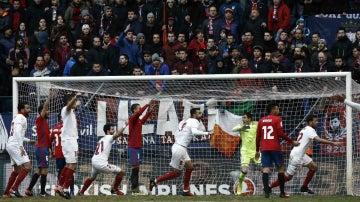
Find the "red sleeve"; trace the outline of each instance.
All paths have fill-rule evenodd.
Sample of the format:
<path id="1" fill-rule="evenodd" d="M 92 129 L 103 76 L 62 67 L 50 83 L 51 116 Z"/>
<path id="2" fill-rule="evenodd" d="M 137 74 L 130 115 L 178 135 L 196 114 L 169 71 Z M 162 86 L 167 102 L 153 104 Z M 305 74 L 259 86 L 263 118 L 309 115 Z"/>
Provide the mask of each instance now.
<path id="1" fill-rule="evenodd" d="M 140 121 L 142 124 L 145 123 L 150 116 L 151 114 L 149 110 L 145 115 Z"/>
<path id="2" fill-rule="evenodd" d="M 290 143 L 293 143 L 293 140 L 286 135 L 283 130 L 282 125 L 282 120 L 283 119 L 279 118 L 277 124 L 277 133 L 280 137 L 284 139 Z"/>
<path id="3" fill-rule="evenodd" d="M 272 18 L 273 8 L 274 7 L 270 8 L 268 15 L 268 23 L 267 21 L 268 30 L 273 31 L 272 28 L 273 30 L 272 23 Z"/>
<path id="4" fill-rule="evenodd" d="M 283 5 L 283 14 L 282 12 L 283 20 L 280 22 L 282 22 L 280 26 L 281 29 L 286 30 L 290 28 L 289 25 L 290 27 L 290 12 L 289 8 L 285 5 Z"/>
<path id="5" fill-rule="evenodd" d="M 256 139 L 256 152 L 259 152 L 261 137 L 261 128 L 260 130 L 261 127 L 260 120 L 257 128 Z"/>

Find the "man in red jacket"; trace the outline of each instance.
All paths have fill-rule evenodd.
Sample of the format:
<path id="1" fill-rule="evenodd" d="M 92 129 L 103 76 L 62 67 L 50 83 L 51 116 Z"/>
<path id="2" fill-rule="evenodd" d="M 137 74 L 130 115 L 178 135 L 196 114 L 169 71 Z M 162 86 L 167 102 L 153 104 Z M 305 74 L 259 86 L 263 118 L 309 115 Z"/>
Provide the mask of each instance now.
<path id="1" fill-rule="evenodd" d="M 283 31 L 289 31 L 290 27 L 290 10 L 288 6 L 282 1 L 284 0 L 273 0 L 274 5 L 270 8 L 268 15 L 268 29 L 272 32 L 273 32 L 276 37 L 275 36 L 275 41 L 279 40 L 280 33 Z"/>

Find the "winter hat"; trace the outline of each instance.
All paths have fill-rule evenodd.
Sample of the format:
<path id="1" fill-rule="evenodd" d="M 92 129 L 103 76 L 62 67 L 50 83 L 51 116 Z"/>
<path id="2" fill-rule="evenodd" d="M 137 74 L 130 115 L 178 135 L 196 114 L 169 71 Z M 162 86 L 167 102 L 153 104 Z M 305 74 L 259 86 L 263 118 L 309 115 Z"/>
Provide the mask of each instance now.
<path id="1" fill-rule="evenodd" d="M 86 29 L 90 29 L 90 26 L 88 24 L 84 24 L 82 27 L 82 30 Z"/>
<path id="2" fill-rule="evenodd" d="M 81 11 L 81 17 L 83 17 L 87 15 L 89 16 L 90 15 L 89 10 L 85 9 Z"/>

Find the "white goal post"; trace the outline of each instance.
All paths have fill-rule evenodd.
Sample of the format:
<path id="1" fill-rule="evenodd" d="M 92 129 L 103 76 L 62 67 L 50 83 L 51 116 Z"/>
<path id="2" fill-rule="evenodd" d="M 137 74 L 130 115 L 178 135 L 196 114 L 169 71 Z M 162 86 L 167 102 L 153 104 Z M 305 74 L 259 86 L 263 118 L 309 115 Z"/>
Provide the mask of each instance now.
<path id="1" fill-rule="evenodd" d="M 173 169 L 168 165 L 171 156 L 170 149 L 173 142 L 173 134 L 179 121 L 188 116 L 190 107 L 199 106 L 204 112 L 203 127 L 207 130 L 214 130 L 217 135 L 211 140 L 206 136 L 197 137 L 188 148 L 195 167 L 191 181 L 191 190 L 198 195 L 225 194 L 233 194 L 233 186 L 240 169 L 240 139 L 237 134 L 231 132 L 231 127 L 241 123 L 241 114 L 247 111 L 253 114 L 256 121 L 266 113 L 266 104 L 270 101 L 277 101 L 280 105 L 280 114 L 284 121 L 284 130 L 293 139 L 297 138 L 297 134 L 303 126 L 305 118 L 308 114 L 316 114 L 319 118 L 318 136 L 345 143 L 343 147 L 335 147 L 314 143 L 312 156 L 319 168 L 309 186 L 320 195 L 360 195 L 360 189 L 360 148 L 359 112 L 334 100 L 333 96 L 343 94 L 349 99 L 359 102 L 360 92 L 360 85 L 353 81 L 349 72 L 334 72 L 332 73 L 300 73 L 199 75 L 140 76 L 70 77 L 13 77 L 13 114 L 17 114 L 17 104 L 22 101 L 30 102 L 32 113 L 28 120 L 27 138 L 36 139 L 34 130 L 37 107 L 46 98 L 49 87 L 55 89 L 55 93 L 50 102 L 50 117 L 48 121 L 51 128 L 58 123 L 56 117 L 63 105 L 62 98 L 64 94 L 80 92 L 84 94 L 80 99 L 82 103 L 77 113 L 79 132 L 80 155 L 78 168 L 75 179 L 76 190 L 78 190 L 91 170 L 91 159 L 98 137 L 103 135 L 102 128 L 105 123 L 110 122 L 120 127 L 129 116 L 131 104 L 139 102 L 142 106 L 153 99 L 159 110 L 153 113 L 143 127 L 143 163 L 140 169 L 140 189 L 146 193 L 149 180 Z M 127 138 L 120 138 L 113 147 L 110 162 L 127 168 L 126 176 L 122 183 L 122 187 L 125 192 L 129 189 L 129 164 L 127 156 Z M 254 187 L 246 186 L 250 194 L 262 194 L 262 181 L 259 167 L 251 165 L 248 177 Z M 160 195 L 176 195 L 181 190 L 182 178 L 162 183 L 153 192 Z M 88 194 L 108 194 L 113 175 L 102 175 L 89 190 Z M 292 181 L 286 183 L 285 190 L 290 193 L 299 193 L 299 189 L 306 175 L 307 168 L 299 170 Z M 286 168 L 291 146 L 284 142 L 282 146 L 284 154 Z M 31 158 L 35 160 L 34 147 L 26 145 L 26 148 Z M 160 79 L 166 87 L 160 92 L 154 86 Z M 56 183 L 56 178 L 50 178 L 47 183 L 49 191 Z M 334 129 L 331 121 L 337 115 L 339 129 Z M 56 177 L 54 166 L 49 171 Z M 270 181 L 277 177 L 273 170 Z M 6 179 L 11 172 L 6 171 Z M 51 167 L 56 163 L 50 161 Z M 33 167 L 37 166 L 34 160 Z M 27 186 L 26 182 L 21 186 Z"/>

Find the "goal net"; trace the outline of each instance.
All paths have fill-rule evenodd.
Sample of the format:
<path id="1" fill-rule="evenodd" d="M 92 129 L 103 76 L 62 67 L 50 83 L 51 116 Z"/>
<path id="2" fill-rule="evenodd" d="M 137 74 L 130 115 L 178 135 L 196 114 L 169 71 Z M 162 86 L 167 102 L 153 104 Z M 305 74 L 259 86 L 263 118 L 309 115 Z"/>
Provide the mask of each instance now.
<path id="1" fill-rule="evenodd" d="M 148 194 L 149 180 L 172 170 L 169 164 L 171 156 L 171 147 L 174 142 L 174 136 L 178 123 L 183 119 L 189 117 L 189 112 L 192 107 L 200 107 L 204 113 L 202 128 L 208 130 L 214 130 L 214 136 L 197 136 L 190 145 L 188 150 L 195 168 L 191 180 L 191 191 L 198 195 L 222 194 L 227 195 L 234 194 L 234 188 L 240 172 L 240 159 L 241 137 L 230 129 L 241 123 L 244 112 L 250 112 L 256 121 L 266 114 L 266 105 L 271 101 L 279 102 L 285 133 L 293 139 L 297 138 L 298 133 L 304 126 L 305 117 L 310 114 L 318 115 L 319 125 L 316 130 L 319 136 L 326 139 L 343 142 L 343 146 L 332 146 L 314 142 L 311 147 L 312 158 L 318 164 L 318 169 L 309 187 L 319 195 L 360 194 L 359 121 L 359 112 L 336 101 L 332 96 L 346 93 L 355 101 L 359 101 L 360 85 L 350 80 L 350 73 L 335 73 L 283 74 L 220 75 L 202 75 L 123 77 L 84 77 L 14 78 L 14 114 L 18 102 L 27 101 L 31 104 L 32 113 L 28 119 L 28 130 L 25 137 L 36 140 L 35 123 L 37 106 L 46 99 L 50 87 L 56 91 L 50 102 L 50 116 L 48 122 L 51 128 L 58 124 L 57 116 L 63 106 L 62 98 L 67 94 L 82 92 L 81 105 L 76 112 L 78 125 L 80 155 L 75 176 L 75 195 L 91 172 L 91 158 L 95 150 L 97 142 L 104 134 L 102 130 L 104 123 L 113 123 L 121 127 L 131 114 L 130 109 L 131 104 L 138 103 L 142 106 L 153 99 L 158 108 L 143 126 L 143 160 L 140 170 L 140 190 Z M 130 185 L 130 169 L 126 137 L 120 137 L 114 145 L 108 162 L 126 168 L 126 173 L 120 189 L 128 193 Z M 243 192 L 247 194 L 263 194 L 260 167 L 252 164 L 243 186 Z M 109 195 L 114 176 L 109 174 L 100 174 L 86 194 Z M 181 193 L 183 177 L 161 183 L 153 190 L 153 194 L 164 195 L 175 195 Z M 286 191 L 291 194 L 300 194 L 299 190 L 306 176 L 307 168 L 301 168 L 291 181 L 286 183 Z M 57 182 L 55 161 L 50 161 L 50 171 L 48 177 L 47 188 L 50 193 Z M 281 143 L 285 159 L 285 167 L 287 167 L 291 146 L 286 142 Z M 36 167 L 34 147 L 26 144 L 26 149 L 32 160 L 32 166 Z M 29 183 L 30 174 L 19 189 L 25 190 Z M 6 164 L 6 180 L 12 170 L 10 164 Z M 160 82 L 164 87 L 160 93 L 154 86 Z M 270 181 L 276 180 L 277 176 L 276 171 L 272 170 Z M 277 193 L 279 189 L 274 187 L 273 192 Z M 38 192 L 38 185 L 33 191 Z"/>

